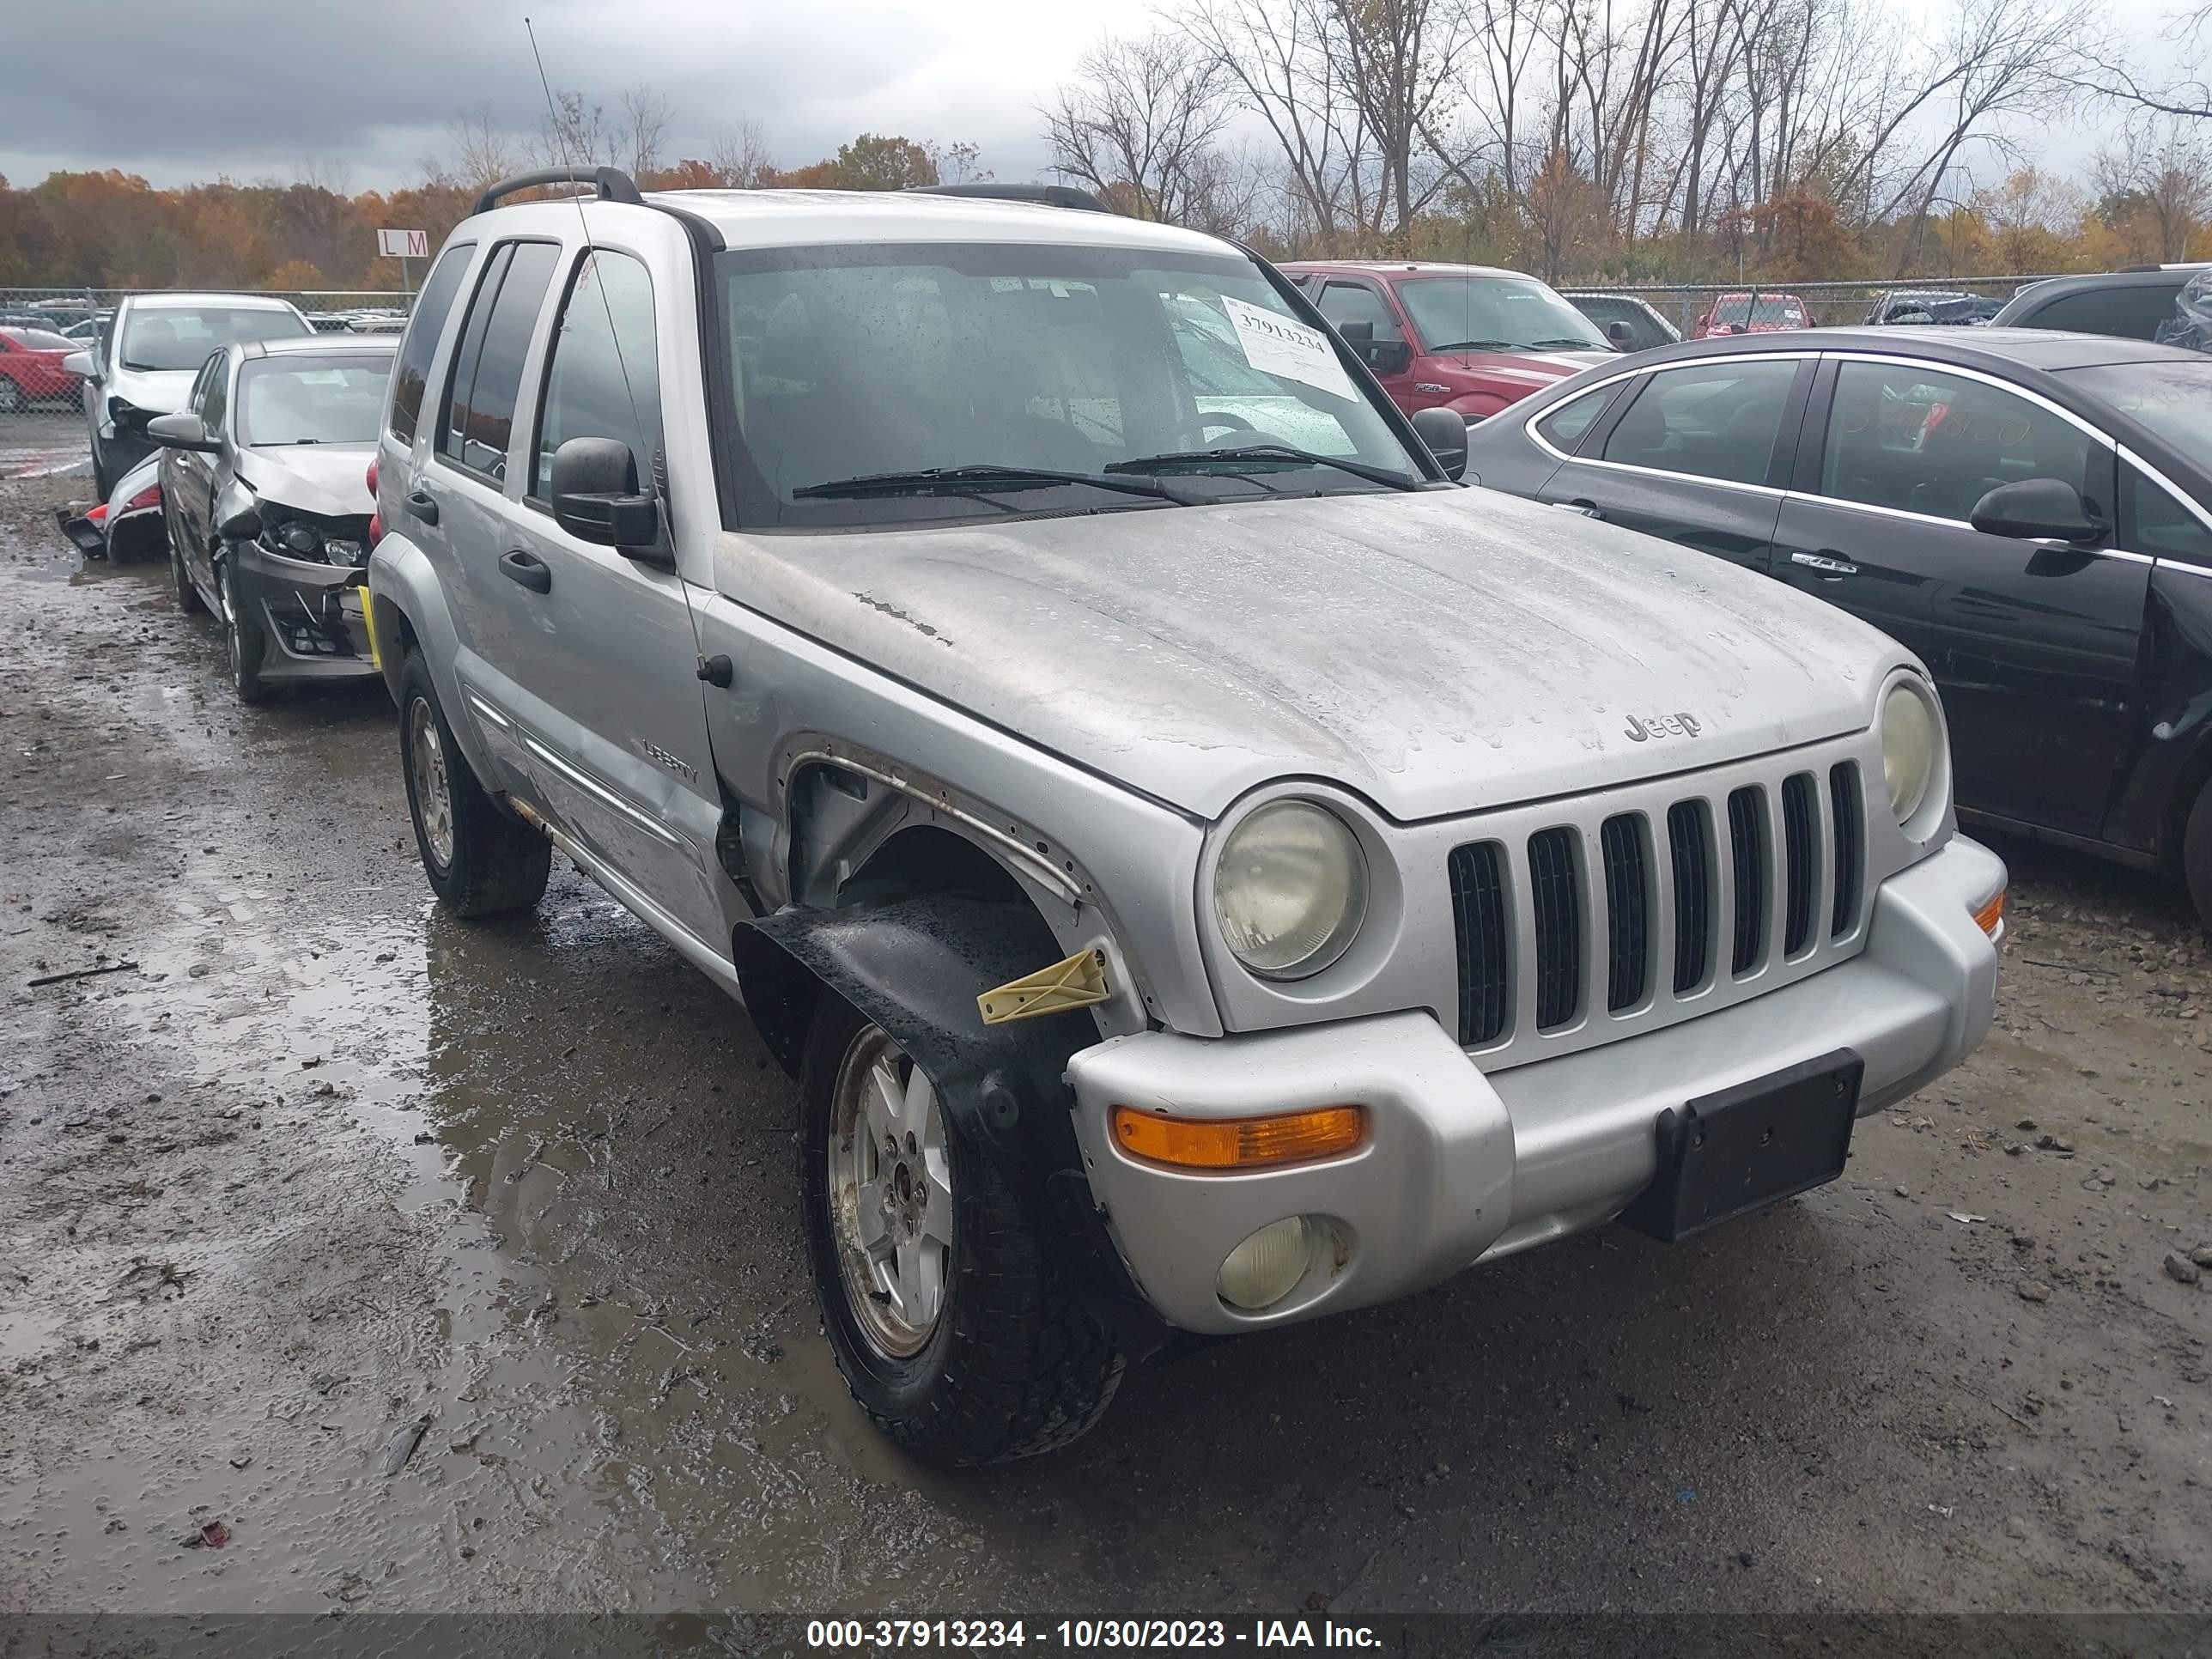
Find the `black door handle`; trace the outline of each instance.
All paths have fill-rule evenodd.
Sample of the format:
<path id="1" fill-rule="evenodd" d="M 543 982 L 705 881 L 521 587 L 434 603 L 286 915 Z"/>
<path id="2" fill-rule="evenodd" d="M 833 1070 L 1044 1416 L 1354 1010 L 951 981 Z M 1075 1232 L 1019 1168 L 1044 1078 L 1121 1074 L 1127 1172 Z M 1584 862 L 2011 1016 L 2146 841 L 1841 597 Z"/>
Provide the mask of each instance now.
<path id="1" fill-rule="evenodd" d="M 550 568 L 534 555 L 517 549 L 501 555 L 497 563 L 501 574 L 533 592 L 542 594 L 549 592 L 551 584 Z"/>
<path id="2" fill-rule="evenodd" d="M 404 498 L 404 505 L 410 514 L 422 522 L 434 526 L 439 522 L 439 508 L 435 499 L 424 489 L 417 489 Z"/>

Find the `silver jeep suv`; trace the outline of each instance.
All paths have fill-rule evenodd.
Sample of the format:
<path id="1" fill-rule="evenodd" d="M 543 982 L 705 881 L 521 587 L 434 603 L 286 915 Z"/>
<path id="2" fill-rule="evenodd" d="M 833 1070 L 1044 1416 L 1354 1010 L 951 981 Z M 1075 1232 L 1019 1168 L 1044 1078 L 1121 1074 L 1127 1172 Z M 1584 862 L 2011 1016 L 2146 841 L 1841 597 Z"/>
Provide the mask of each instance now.
<path id="1" fill-rule="evenodd" d="M 1858 1119 L 1959 1064 L 1990 1021 L 2005 871 L 1954 829 L 1942 711 L 1921 665 L 1887 637 L 1772 581 L 1567 513 L 1455 487 L 1453 434 L 1408 424 L 1293 287 L 1254 256 L 1208 236 L 1085 210 L 1066 193 L 679 192 L 642 197 L 620 173 L 553 170 L 493 189 L 443 249 L 401 347 L 380 452 L 369 626 L 400 712 L 400 754 L 425 872 L 449 909 L 476 916 L 534 903 L 557 848 L 742 1002 L 800 1089 L 799 1194 L 826 1330 L 854 1394 L 890 1436 L 939 1462 L 981 1462 L 1061 1444 L 1097 1419 L 1131 1358 L 1369 1304 L 1615 1217 L 1674 1239 L 1835 1177 Z M 510 202 L 523 184 L 592 183 L 592 198 Z"/>

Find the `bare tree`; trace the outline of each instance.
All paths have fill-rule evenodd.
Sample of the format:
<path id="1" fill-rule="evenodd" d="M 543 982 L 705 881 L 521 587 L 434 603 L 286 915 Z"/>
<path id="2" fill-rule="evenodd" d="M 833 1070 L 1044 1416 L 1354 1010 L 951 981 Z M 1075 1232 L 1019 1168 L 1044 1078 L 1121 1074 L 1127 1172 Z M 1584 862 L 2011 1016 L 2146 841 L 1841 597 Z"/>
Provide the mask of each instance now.
<path id="1" fill-rule="evenodd" d="M 971 141 L 945 144 L 932 142 L 922 146 L 943 185 L 987 181 L 993 178 L 993 171 L 980 165 L 980 146 Z"/>
<path id="2" fill-rule="evenodd" d="M 635 177 L 657 170 L 662 164 L 666 134 L 674 115 L 673 105 L 665 94 L 641 84 L 627 88 L 619 97 L 618 129 L 612 136 L 616 164 L 623 166 Z"/>
<path id="3" fill-rule="evenodd" d="M 721 131 L 712 144 L 707 159 L 720 184 L 726 188 L 751 189 L 763 187 L 776 170 L 763 127 L 757 118 L 747 116 Z"/>
<path id="4" fill-rule="evenodd" d="M 1401 243 L 1411 233 L 1413 220 L 1442 183 L 1444 168 L 1428 167 L 1425 179 L 1416 173 L 1419 163 L 1449 153 L 1444 134 L 1460 95 L 1459 77 L 1474 39 L 1468 15 L 1455 0 L 1329 0 L 1337 27 L 1329 38 L 1340 77 L 1346 86 L 1374 143 L 1379 171 L 1377 194 Z"/>
<path id="5" fill-rule="evenodd" d="M 478 191 L 517 171 L 525 149 L 514 135 L 497 123 L 488 101 L 459 112 L 447 121 L 446 154 L 422 161 L 422 168 L 427 182 L 457 185 Z"/>
<path id="6" fill-rule="evenodd" d="M 2212 215 L 2212 151 L 2206 136 L 2183 118 L 2171 118 L 2158 126 L 2142 119 L 2129 125 L 2113 144 L 2099 153 L 2092 173 L 2107 216 L 2133 218 L 2152 234 L 2157 261 L 2175 263 L 2186 258 L 2192 239 Z"/>
<path id="7" fill-rule="evenodd" d="M 1055 170 L 1122 203 L 1139 216 L 1180 222 L 1193 198 L 1199 170 L 1231 112 L 1218 64 L 1192 51 L 1176 33 L 1164 31 L 1134 40 L 1103 39 L 1078 59 L 1078 79 L 1058 88 L 1053 103 L 1042 111 Z"/>

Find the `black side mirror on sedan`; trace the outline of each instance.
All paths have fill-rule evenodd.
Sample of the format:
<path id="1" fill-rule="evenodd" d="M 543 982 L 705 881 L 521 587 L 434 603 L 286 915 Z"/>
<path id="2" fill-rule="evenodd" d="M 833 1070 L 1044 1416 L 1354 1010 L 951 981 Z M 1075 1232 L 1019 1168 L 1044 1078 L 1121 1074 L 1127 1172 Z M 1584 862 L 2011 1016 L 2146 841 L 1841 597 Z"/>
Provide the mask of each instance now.
<path id="1" fill-rule="evenodd" d="M 1969 522 L 1978 532 L 2018 539 L 2058 541 L 2071 544 L 2091 543 L 2106 534 L 2110 526 L 2094 513 L 2077 489 L 2060 479 L 2034 478 L 2002 485 L 1986 493 L 1972 509 Z"/>
<path id="2" fill-rule="evenodd" d="M 626 556 L 647 562 L 662 562 L 657 554 L 659 523 L 657 499 L 640 491 L 637 461 L 627 445 L 615 439 L 584 436 L 569 439 L 555 453 L 550 470 L 552 514 L 562 528 L 581 541 L 611 547 Z"/>
<path id="3" fill-rule="evenodd" d="M 1465 418 L 1449 408 L 1434 407 L 1417 411 L 1411 419 L 1413 427 L 1450 480 L 1460 481 L 1464 474 L 1468 457 Z"/>
<path id="4" fill-rule="evenodd" d="M 219 441 L 208 434 L 199 417 L 187 411 L 155 416 L 148 422 L 145 428 L 149 438 L 164 447 L 201 453 L 213 453 L 219 448 Z"/>

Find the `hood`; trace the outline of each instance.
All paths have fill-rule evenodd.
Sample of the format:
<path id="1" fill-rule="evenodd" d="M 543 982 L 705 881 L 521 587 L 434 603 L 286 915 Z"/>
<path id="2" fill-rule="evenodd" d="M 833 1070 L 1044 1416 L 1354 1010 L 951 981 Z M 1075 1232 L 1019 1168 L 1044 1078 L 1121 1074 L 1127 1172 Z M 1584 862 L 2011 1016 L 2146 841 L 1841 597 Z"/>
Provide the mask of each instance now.
<path id="1" fill-rule="evenodd" d="M 236 474 L 258 495 L 283 506 L 329 517 L 368 516 L 375 508 L 366 483 L 366 467 L 377 452 L 374 441 L 357 444 L 291 445 L 240 450 L 236 462 Z"/>
<path id="2" fill-rule="evenodd" d="M 1295 775 L 1337 781 L 1401 822 L 1435 817 L 1703 767 L 1865 728 L 1886 668 L 1908 658 L 1901 647 L 1836 609 L 1760 575 L 1665 542 L 1484 489 L 1456 489 L 1124 512 L 923 530 L 720 538 L 716 581 L 732 599 L 1094 771 L 1206 819 L 1259 783 Z"/>
<path id="3" fill-rule="evenodd" d="M 1527 388 L 1522 395 L 1542 389 L 1594 365 L 1617 361 L 1622 354 L 1608 349 L 1545 351 L 1528 350 L 1440 354 L 1439 361 L 1451 364 L 1464 373 L 1488 381 L 1516 384 Z"/>
<path id="4" fill-rule="evenodd" d="M 112 370 L 106 391 L 133 406 L 156 414 L 175 413 L 185 407 L 198 370 L 144 371 L 129 369 L 118 364 Z"/>

